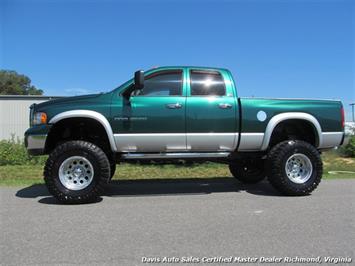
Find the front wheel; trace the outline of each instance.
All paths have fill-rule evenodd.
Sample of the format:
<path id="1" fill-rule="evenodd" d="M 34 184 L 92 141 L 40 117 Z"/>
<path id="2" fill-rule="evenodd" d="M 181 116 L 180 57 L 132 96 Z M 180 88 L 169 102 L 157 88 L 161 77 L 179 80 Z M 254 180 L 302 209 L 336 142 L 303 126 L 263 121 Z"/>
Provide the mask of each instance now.
<path id="1" fill-rule="evenodd" d="M 110 177 L 110 163 L 105 153 L 97 146 L 91 143 L 83 141 L 68 141 L 56 147 L 47 160 L 44 171 L 44 179 L 50 193 L 61 202 L 66 203 L 85 203 L 94 201 L 103 193 L 105 185 L 106 185 Z"/>
<path id="2" fill-rule="evenodd" d="M 250 184 L 257 183 L 261 181 L 265 178 L 264 164 L 264 160 L 260 159 L 247 159 L 243 160 L 239 160 L 235 162 L 230 163 L 229 165 L 229 169 L 232 175 L 241 182 L 243 183 Z"/>
<path id="3" fill-rule="evenodd" d="M 116 169 L 116 155 L 113 153 L 106 153 L 106 155 L 109 161 L 110 165 L 110 180 L 112 179 L 115 173 Z"/>
<path id="4" fill-rule="evenodd" d="M 268 168 L 267 172 L 269 182 L 278 190 L 285 195 L 300 196 L 309 194 L 317 187 L 321 180 L 323 169 L 321 158 L 319 153 L 315 147 L 306 142 L 298 140 L 285 141 L 278 144 L 271 149 L 268 155 L 267 164 Z"/>

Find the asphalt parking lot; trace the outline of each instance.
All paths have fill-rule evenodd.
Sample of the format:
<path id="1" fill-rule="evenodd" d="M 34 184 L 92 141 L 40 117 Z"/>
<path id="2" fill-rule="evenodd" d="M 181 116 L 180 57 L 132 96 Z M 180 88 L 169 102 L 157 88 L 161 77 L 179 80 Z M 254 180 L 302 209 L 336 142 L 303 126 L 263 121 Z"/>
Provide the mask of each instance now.
<path id="1" fill-rule="evenodd" d="M 0 265 L 69 265 L 73 264 L 92 265 L 141 265 L 143 260 L 168 258 L 238 257 L 277 257 L 294 256 L 309 257 L 326 256 L 355 258 L 355 180 L 340 180 L 322 181 L 319 187 L 311 196 L 301 197 L 282 197 L 266 183 L 250 186 L 243 185 L 232 179 L 196 180 L 130 181 L 112 184 L 107 194 L 99 202 L 86 205 L 59 205 L 48 193 L 43 184 L 22 188 L 1 187 L 1 249 Z"/>

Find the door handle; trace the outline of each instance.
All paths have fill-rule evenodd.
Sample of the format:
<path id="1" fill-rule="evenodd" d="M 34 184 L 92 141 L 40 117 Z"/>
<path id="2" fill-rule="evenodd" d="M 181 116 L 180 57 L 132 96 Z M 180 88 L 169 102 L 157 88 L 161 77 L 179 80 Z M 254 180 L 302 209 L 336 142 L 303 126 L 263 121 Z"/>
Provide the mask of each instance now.
<path id="1" fill-rule="evenodd" d="M 232 107 L 232 105 L 227 103 L 220 103 L 219 106 L 219 108 L 224 109 L 228 109 Z"/>
<path id="2" fill-rule="evenodd" d="M 182 104 L 178 103 L 173 103 L 169 104 L 166 104 L 166 107 L 169 109 L 178 109 L 182 107 Z"/>

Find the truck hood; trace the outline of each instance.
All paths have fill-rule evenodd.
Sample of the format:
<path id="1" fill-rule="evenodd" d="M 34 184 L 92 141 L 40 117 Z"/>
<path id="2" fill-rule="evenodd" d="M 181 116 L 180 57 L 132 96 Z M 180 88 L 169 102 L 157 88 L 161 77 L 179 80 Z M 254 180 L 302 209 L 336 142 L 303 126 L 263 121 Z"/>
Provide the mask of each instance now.
<path id="1" fill-rule="evenodd" d="M 102 93 L 98 93 L 100 94 L 93 94 L 77 96 L 70 97 L 66 97 L 58 99 L 51 100 L 38 104 L 35 105 L 35 109 L 38 110 L 42 110 L 48 108 L 46 107 L 50 107 L 60 105 L 72 104 L 74 105 L 90 101 L 88 102 L 94 101 L 94 100 L 102 95 Z"/>

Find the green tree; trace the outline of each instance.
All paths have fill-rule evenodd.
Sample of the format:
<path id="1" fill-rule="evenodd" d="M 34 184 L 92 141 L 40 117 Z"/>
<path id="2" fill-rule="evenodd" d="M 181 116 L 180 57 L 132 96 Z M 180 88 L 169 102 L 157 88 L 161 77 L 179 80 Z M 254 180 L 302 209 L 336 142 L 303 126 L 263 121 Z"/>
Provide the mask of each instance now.
<path id="1" fill-rule="evenodd" d="M 354 159 L 355 155 L 355 136 L 353 136 L 355 135 L 351 136 L 347 145 L 345 145 L 344 150 L 345 155 L 349 157 L 353 157 Z"/>
<path id="2" fill-rule="evenodd" d="M 19 74 L 15 71 L 5 70 L 0 70 L 0 95 L 42 95 L 43 93 L 42 89 L 37 89 L 35 86 L 31 85 L 31 81 L 29 77 L 25 76 L 26 75 Z"/>

